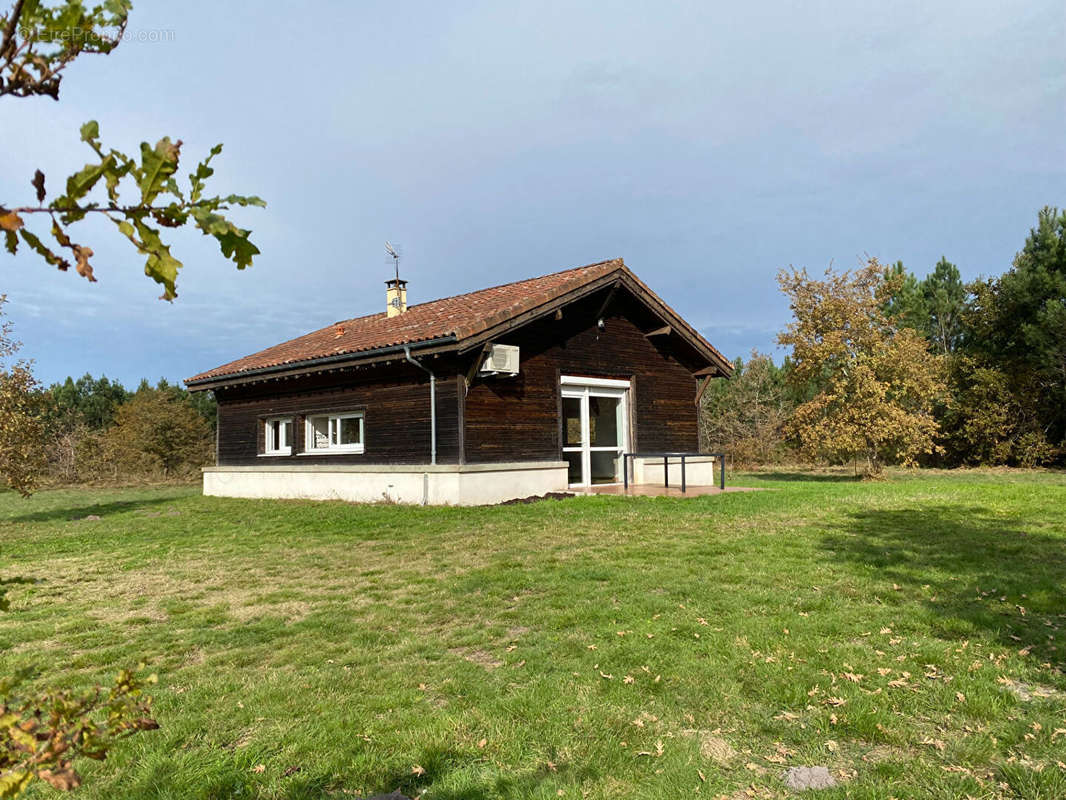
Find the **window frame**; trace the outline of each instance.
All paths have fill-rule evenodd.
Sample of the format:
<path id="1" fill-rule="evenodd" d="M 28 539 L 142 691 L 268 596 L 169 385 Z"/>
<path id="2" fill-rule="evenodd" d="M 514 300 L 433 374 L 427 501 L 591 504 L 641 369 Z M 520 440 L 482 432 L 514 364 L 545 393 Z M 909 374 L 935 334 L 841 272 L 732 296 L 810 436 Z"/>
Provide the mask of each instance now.
<path id="1" fill-rule="evenodd" d="M 264 431 L 264 439 L 262 456 L 284 456 L 291 455 L 293 451 L 293 443 L 290 439 L 295 432 L 295 418 L 291 415 L 267 417 L 263 419 Z M 280 423 L 279 431 L 283 431 L 285 423 L 289 424 L 290 437 L 286 438 L 285 446 L 278 447 L 277 442 L 273 441 L 273 423 Z"/>
<path id="2" fill-rule="evenodd" d="M 360 454 L 365 452 L 365 411 L 357 411 L 308 413 L 304 418 L 305 424 L 304 448 L 301 454 L 310 455 Z M 333 444 L 333 426 L 343 419 L 359 419 L 359 444 Z M 327 445 L 323 447 L 315 447 L 314 429 L 312 419 L 327 418 Z"/>

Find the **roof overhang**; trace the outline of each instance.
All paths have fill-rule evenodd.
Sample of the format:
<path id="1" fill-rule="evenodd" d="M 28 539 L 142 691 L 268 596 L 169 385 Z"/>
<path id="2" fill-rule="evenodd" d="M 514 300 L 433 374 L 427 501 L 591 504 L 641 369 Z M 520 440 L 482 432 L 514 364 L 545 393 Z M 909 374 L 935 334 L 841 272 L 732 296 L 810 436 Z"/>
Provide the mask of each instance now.
<path id="1" fill-rule="evenodd" d="M 394 359 L 407 348 L 427 354 L 454 350 L 458 339 L 453 335 L 431 339 L 387 346 L 363 351 L 351 352 L 253 369 L 196 380 L 184 381 L 189 391 L 203 391 L 230 386 L 298 376 L 320 371 L 372 364 Z"/>

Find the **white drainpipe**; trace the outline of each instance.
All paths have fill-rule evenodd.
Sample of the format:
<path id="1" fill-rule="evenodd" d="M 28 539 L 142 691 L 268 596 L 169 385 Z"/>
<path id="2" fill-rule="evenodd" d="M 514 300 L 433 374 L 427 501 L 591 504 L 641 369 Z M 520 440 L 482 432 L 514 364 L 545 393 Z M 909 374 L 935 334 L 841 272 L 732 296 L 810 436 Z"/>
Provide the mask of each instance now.
<path id="1" fill-rule="evenodd" d="M 436 422 L 435 381 L 435 373 L 418 361 L 412 358 L 409 346 L 405 345 L 404 350 L 406 360 L 429 374 L 430 378 L 431 428 L 431 464 L 436 466 L 437 445 Z"/>

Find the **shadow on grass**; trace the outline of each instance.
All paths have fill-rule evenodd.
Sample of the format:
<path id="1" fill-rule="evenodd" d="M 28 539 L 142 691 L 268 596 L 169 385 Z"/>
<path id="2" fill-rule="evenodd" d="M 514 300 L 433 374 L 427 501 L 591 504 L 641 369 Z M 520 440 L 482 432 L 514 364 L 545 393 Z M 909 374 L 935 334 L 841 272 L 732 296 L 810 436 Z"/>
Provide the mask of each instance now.
<path id="1" fill-rule="evenodd" d="M 111 515 L 163 506 L 173 502 L 183 496 L 175 494 L 137 500 L 120 500 L 96 503 L 80 506 L 68 506 L 16 515 L 0 516 L 0 522 L 44 522 L 81 520 L 90 515 L 98 516 L 102 518 Z"/>
<path id="2" fill-rule="evenodd" d="M 573 770 L 566 764 L 558 764 L 553 772 L 544 767 L 534 772 L 515 775 L 470 773 L 471 764 L 484 762 L 482 757 L 450 748 L 426 748 L 416 761 L 424 770 L 423 774 L 414 774 L 409 767 L 395 770 L 376 780 L 367 781 L 368 785 L 378 784 L 381 788 L 377 791 L 370 791 L 367 796 L 388 795 L 396 790 L 406 797 L 416 798 L 431 788 L 435 800 L 489 800 L 501 797 L 522 797 L 535 796 L 540 785 L 546 781 L 570 783 L 586 779 L 592 774 L 592 770 Z M 293 781 L 282 796 L 286 800 L 317 800 L 328 795 L 329 787 L 336 785 L 333 779 L 295 776 Z M 468 777 L 461 785 L 449 787 L 443 785 L 450 773 L 465 771 Z"/>
<path id="3" fill-rule="evenodd" d="M 907 589 L 898 602 L 908 602 L 918 593 L 926 607 L 941 618 L 938 634 L 949 639 L 965 638 L 971 629 L 981 629 L 1012 649 L 1031 648 L 1034 658 L 1062 665 L 1065 655 L 1052 649 L 1047 623 L 1057 625 L 1064 608 L 1063 594 L 1066 583 L 1066 538 L 1026 530 L 983 507 L 934 506 L 903 510 L 865 510 L 849 514 L 845 526 L 825 536 L 821 545 L 835 556 L 878 569 L 878 577 Z M 1066 528 L 1066 512 L 1058 511 L 1059 516 Z M 897 593 L 889 591 L 885 599 L 890 602 Z"/>
<path id="4" fill-rule="evenodd" d="M 864 478 L 860 475 L 815 473 L 803 472 L 790 472 L 782 471 L 766 472 L 760 471 L 750 473 L 752 476 L 768 480 L 787 482 L 831 482 L 835 483 L 850 482 L 861 482 Z"/>

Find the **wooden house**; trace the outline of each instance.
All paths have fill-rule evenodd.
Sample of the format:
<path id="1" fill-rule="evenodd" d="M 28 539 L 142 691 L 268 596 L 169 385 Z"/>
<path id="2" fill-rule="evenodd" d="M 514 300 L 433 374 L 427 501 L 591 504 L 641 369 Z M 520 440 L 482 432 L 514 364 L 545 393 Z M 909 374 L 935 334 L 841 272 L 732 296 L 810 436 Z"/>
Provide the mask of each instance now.
<path id="1" fill-rule="evenodd" d="M 730 375 L 731 363 L 618 259 L 407 307 L 405 281 L 387 281 L 386 312 L 339 322 L 187 379 L 189 390 L 213 390 L 218 402 L 217 465 L 204 470 L 204 493 L 240 497 L 295 497 L 421 503 L 479 504 L 622 481 L 622 453 L 698 451 L 698 396 L 712 378 Z M 637 482 L 664 481 L 661 459 L 633 459 L 632 478 Z M 689 459 L 689 483 L 712 482 L 709 459 Z"/>

